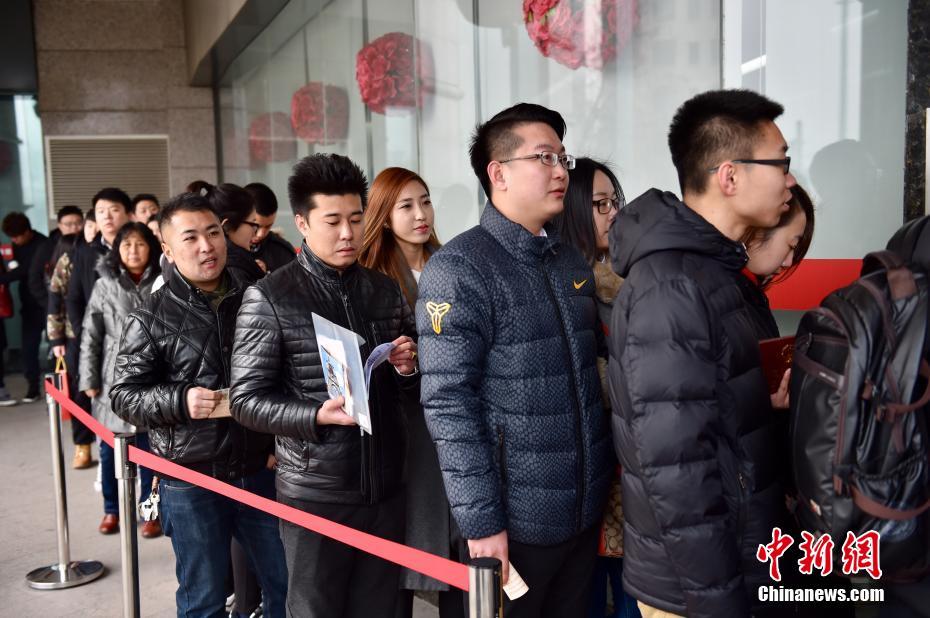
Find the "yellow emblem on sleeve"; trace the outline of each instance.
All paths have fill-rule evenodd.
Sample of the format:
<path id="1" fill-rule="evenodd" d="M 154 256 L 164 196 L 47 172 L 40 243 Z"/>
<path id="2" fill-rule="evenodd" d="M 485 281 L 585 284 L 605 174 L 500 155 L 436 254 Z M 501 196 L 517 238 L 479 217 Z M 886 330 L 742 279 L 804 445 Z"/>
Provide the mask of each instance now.
<path id="1" fill-rule="evenodd" d="M 587 283 L 588 279 L 587 278 L 579 282 L 575 282 L 573 279 L 573 284 L 575 289 L 578 290 L 582 287 Z"/>
<path id="2" fill-rule="evenodd" d="M 427 302 L 425 305 L 426 310 L 431 319 L 433 331 L 437 334 L 441 334 L 441 322 L 443 317 L 450 311 L 451 307 L 450 303 L 443 303 Z"/>

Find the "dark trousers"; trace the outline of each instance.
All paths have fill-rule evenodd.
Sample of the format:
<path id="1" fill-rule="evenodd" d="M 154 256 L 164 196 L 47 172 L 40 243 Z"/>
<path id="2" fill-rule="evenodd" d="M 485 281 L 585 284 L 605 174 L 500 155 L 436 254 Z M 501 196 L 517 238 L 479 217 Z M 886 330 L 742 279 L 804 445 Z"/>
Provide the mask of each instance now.
<path id="1" fill-rule="evenodd" d="M 82 409 L 91 414 L 91 403 L 89 398 L 82 392 L 78 390 L 78 376 L 79 342 L 74 339 L 69 339 L 66 344 L 65 364 L 68 370 L 68 382 L 71 399 Z M 72 419 L 72 436 L 74 445 L 88 445 L 93 443 L 95 439 L 93 432 L 77 419 Z"/>
<path id="2" fill-rule="evenodd" d="M 288 572 L 287 615 L 296 618 L 368 618 L 374 616 L 390 616 L 395 612 L 400 580 L 400 566 L 282 520 L 280 526 Z M 402 542 L 405 534 L 405 511 L 404 494 L 402 490 L 394 496 L 374 505 L 352 505 L 309 502 L 279 497 L 279 501 L 299 509 L 390 540 Z"/>
<path id="3" fill-rule="evenodd" d="M 101 482 L 105 514 L 119 515 L 118 484 L 115 473 L 114 449 L 105 442 L 101 441 L 99 446 L 101 473 Z M 152 470 L 142 466 L 138 466 L 138 473 L 140 480 L 140 488 L 138 496 L 138 503 L 143 502 L 148 499 L 151 492 L 153 474 Z M 148 434 L 144 432 L 135 435 L 135 446 L 141 450 L 148 452 L 149 448 Z"/>
<path id="4" fill-rule="evenodd" d="M 585 614 L 590 594 L 590 586 L 594 569 L 600 528 L 596 525 L 573 538 L 554 546 L 532 546 L 510 541 L 508 550 L 510 562 L 526 583 L 529 589 L 527 593 L 515 601 L 504 600 L 504 615 L 508 618 L 576 618 Z"/>
<path id="5" fill-rule="evenodd" d="M 42 335 L 46 325 L 46 315 L 37 311 L 24 310 L 22 316 L 22 336 L 21 340 L 23 365 L 23 373 L 28 385 L 27 390 L 28 394 L 35 394 L 39 393 L 40 372 L 39 351 Z"/>
<path id="6" fill-rule="evenodd" d="M 182 481 L 162 478 L 159 486 L 162 524 L 165 533 L 171 540 L 176 559 L 176 574 L 179 585 L 176 595 L 178 617 L 225 618 L 226 578 L 229 568 L 231 539 L 235 537 L 245 549 L 259 579 L 263 594 L 264 616 L 274 618 L 283 617 L 287 578 L 276 518 L 246 505 Z M 274 474 L 271 470 L 262 470 L 247 477 L 229 482 L 233 485 L 271 499 L 275 499 Z"/>

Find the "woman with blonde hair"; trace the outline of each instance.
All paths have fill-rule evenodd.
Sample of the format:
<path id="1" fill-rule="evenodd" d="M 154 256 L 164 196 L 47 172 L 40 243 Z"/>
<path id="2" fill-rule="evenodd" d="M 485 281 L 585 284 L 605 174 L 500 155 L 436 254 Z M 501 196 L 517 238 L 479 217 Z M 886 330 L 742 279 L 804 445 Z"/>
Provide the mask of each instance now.
<path id="1" fill-rule="evenodd" d="M 382 171 L 372 183 L 365 212 L 365 230 L 359 261 L 363 266 L 382 272 L 398 283 L 412 309 L 416 305 L 419 276 L 428 259 L 440 246 L 434 230 L 434 211 L 427 184 L 418 174 L 404 168 L 392 167 Z M 435 448 L 428 432 L 417 392 L 405 405 L 408 425 L 405 544 L 446 557 L 457 559 L 458 543 L 453 541 L 451 517 Z M 413 591 L 438 591 L 440 617 L 464 617 L 464 607 L 461 593 L 436 580 L 405 568 L 402 574 L 400 585 L 402 592 L 396 616 L 407 617 L 412 615 Z"/>

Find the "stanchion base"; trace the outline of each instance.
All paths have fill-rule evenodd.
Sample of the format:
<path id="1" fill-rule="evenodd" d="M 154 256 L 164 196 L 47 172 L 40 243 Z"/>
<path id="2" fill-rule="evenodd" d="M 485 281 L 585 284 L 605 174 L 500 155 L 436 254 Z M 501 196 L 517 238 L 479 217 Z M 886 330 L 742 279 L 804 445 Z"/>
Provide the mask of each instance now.
<path id="1" fill-rule="evenodd" d="M 33 588 L 43 590 L 63 589 L 86 584 L 100 577 L 104 571 L 103 565 L 98 561 L 75 561 L 66 565 L 56 564 L 35 569 L 27 574 L 26 579 L 28 585 Z"/>

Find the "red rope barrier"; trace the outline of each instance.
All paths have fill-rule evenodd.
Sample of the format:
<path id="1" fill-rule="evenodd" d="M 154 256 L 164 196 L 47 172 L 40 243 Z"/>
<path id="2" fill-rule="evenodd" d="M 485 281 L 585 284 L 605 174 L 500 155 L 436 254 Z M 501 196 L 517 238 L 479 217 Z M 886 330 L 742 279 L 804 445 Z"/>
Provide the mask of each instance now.
<path id="1" fill-rule="evenodd" d="M 460 563 L 369 534 L 277 502 L 184 467 L 130 445 L 129 460 L 172 478 L 182 480 L 240 502 L 307 529 L 342 542 L 353 547 L 423 574 L 465 591 L 469 589 L 468 567 Z M 47 381 L 46 390 L 60 405 L 105 441 L 112 446 L 115 435 Z"/>

